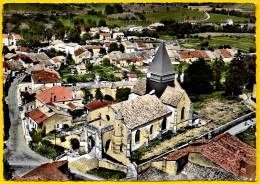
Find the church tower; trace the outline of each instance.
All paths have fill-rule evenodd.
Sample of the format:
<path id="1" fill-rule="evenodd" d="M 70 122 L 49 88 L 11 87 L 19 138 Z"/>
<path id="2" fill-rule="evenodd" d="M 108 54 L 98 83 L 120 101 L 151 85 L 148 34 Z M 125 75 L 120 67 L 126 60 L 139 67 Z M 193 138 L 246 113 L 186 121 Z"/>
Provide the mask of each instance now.
<path id="1" fill-rule="evenodd" d="M 168 85 L 174 87 L 175 73 L 165 46 L 164 42 L 160 44 L 159 48 L 156 53 L 155 56 L 149 66 L 147 74 L 146 87 L 146 93 L 148 93 L 154 90 L 157 97 L 160 97 Z"/>

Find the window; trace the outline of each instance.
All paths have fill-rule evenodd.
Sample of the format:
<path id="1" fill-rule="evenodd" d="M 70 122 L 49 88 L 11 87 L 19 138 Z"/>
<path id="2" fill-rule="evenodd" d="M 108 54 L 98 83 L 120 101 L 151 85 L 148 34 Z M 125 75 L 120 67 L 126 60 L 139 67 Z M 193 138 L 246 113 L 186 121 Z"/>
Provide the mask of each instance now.
<path id="1" fill-rule="evenodd" d="M 123 152 L 123 142 L 120 146 L 120 152 Z"/>
<path id="2" fill-rule="evenodd" d="M 140 139 L 140 130 L 137 130 L 135 136 L 135 143 L 139 143 Z"/>
<path id="3" fill-rule="evenodd" d="M 153 125 L 151 125 L 150 130 L 150 134 L 153 134 Z"/>
<path id="4" fill-rule="evenodd" d="M 181 120 L 183 120 L 184 119 L 185 107 L 183 107 L 181 111 Z"/>
<path id="5" fill-rule="evenodd" d="M 107 122 L 108 121 L 110 121 L 110 119 L 109 115 L 106 115 Z"/>
<path id="6" fill-rule="evenodd" d="M 166 116 L 163 120 L 162 125 L 162 130 L 165 130 L 166 128 Z"/>

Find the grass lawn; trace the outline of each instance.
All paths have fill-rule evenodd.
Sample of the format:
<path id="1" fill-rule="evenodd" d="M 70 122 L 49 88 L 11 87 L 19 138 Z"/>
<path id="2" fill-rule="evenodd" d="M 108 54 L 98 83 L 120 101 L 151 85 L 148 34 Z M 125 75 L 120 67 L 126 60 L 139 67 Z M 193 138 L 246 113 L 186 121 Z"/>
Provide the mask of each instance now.
<path id="1" fill-rule="evenodd" d="M 155 12 L 150 11 L 145 13 L 144 15 L 147 20 L 150 20 L 154 22 L 160 22 L 162 19 L 171 18 L 177 21 L 185 21 L 195 19 L 200 19 L 204 17 L 204 15 L 202 12 L 195 10 L 168 10 L 170 11 L 164 10 L 160 10 Z"/>
<path id="2" fill-rule="evenodd" d="M 87 172 L 87 174 L 95 175 L 96 176 L 107 179 L 122 179 L 126 177 L 126 173 L 125 173 L 121 171 L 112 170 L 100 167 L 101 168 L 96 168 Z"/>
<path id="3" fill-rule="evenodd" d="M 86 25 L 87 23 L 88 25 L 88 19 L 90 19 L 92 21 L 96 21 L 98 24 L 98 21 L 102 18 L 94 15 L 80 14 L 79 15 L 72 17 L 68 18 L 64 19 L 66 18 L 62 18 L 58 19 L 64 24 L 62 25 L 70 27 L 72 28 L 74 25 L 73 20 L 77 18 L 83 19 Z"/>
<path id="4" fill-rule="evenodd" d="M 256 148 L 256 125 L 251 126 L 249 129 L 248 129 L 245 131 L 241 133 L 236 135 L 236 137 L 237 137 L 242 141 L 246 143 L 255 148 Z"/>
<path id="5" fill-rule="evenodd" d="M 249 36 L 231 37 L 227 37 L 224 36 L 220 37 L 211 37 L 210 41 L 206 38 L 201 40 L 198 38 L 193 38 L 180 43 L 181 46 L 186 48 L 201 49 L 201 43 L 208 42 L 209 42 L 209 47 L 211 47 L 214 49 L 216 49 L 220 47 L 218 46 L 225 45 L 229 45 L 232 47 L 239 49 L 243 52 L 249 52 L 250 48 L 256 48 L 255 39 L 255 37 L 253 36 Z M 207 49 L 206 47 L 205 49 Z"/>
<path id="6" fill-rule="evenodd" d="M 249 23 L 250 18 L 249 20 L 249 18 L 241 17 L 231 16 L 220 14 L 210 13 L 210 18 L 207 20 L 202 22 L 211 23 L 219 23 L 226 22 L 227 19 L 232 19 L 234 23 Z"/>
<path id="7" fill-rule="evenodd" d="M 123 27 L 133 24 L 137 26 L 141 26 L 145 27 L 151 24 L 152 23 L 144 20 L 107 20 L 107 24 L 109 25 L 113 24 L 111 25 L 116 25 L 120 27 Z"/>
<path id="8" fill-rule="evenodd" d="M 256 7 L 254 3 L 211 3 L 213 4 L 209 4 L 214 7 L 225 8 L 239 8 L 251 11 L 255 11 Z"/>
<path id="9" fill-rule="evenodd" d="M 177 40 L 177 36 L 163 35 L 162 34 L 159 38 L 159 39 L 166 40 L 171 40 L 169 41 L 173 40 Z"/>

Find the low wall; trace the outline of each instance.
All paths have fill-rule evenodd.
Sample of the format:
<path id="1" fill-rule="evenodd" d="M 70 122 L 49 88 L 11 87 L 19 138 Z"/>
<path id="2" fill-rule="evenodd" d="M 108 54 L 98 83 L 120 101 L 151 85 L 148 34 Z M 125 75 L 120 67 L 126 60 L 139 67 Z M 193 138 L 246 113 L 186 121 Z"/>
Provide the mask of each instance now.
<path id="1" fill-rule="evenodd" d="M 101 159 L 103 160 L 99 160 L 99 167 L 105 168 L 107 169 L 121 171 L 126 173 L 127 171 L 127 167 L 123 165 L 118 164 L 105 159 Z"/>

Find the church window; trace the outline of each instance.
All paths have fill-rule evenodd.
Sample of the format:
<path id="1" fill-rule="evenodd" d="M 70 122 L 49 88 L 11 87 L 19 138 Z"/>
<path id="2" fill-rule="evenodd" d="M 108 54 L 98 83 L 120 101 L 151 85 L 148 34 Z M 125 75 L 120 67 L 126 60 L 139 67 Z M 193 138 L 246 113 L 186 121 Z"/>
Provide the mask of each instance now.
<path id="1" fill-rule="evenodd" d="M 139 143 L 140 139 L 140 130 L 137 130 L 135 136 L 135 143 Z"/>
<path id="2" fill-rule="evenodd" d="M 150 134 L 153 134 L 153 125 L 151 125 L 150 130 Z"/>
<path id="3" fill-rule="evenodd" d="M 181 120 L 185 119 L 184 118 L 185 107 L 183 107 L 181 111 Z"/>
<path id="4" fill-rule="evenodd" d="M 109 115 L 106 115 L 107 122 L 108 121 L 110 121 L 110 119 Z"/>
<path id="5" fill-rule="evenodd" d="M 162 130 L 165 130 L 166 128 L 166 116 L 163 120 L 162 125 Z"/>
<path id="6" fill-rule="evenodd" d="M 120 152 L 123 152 L 123 144 L 121 144 L 120 147 Z"/>

